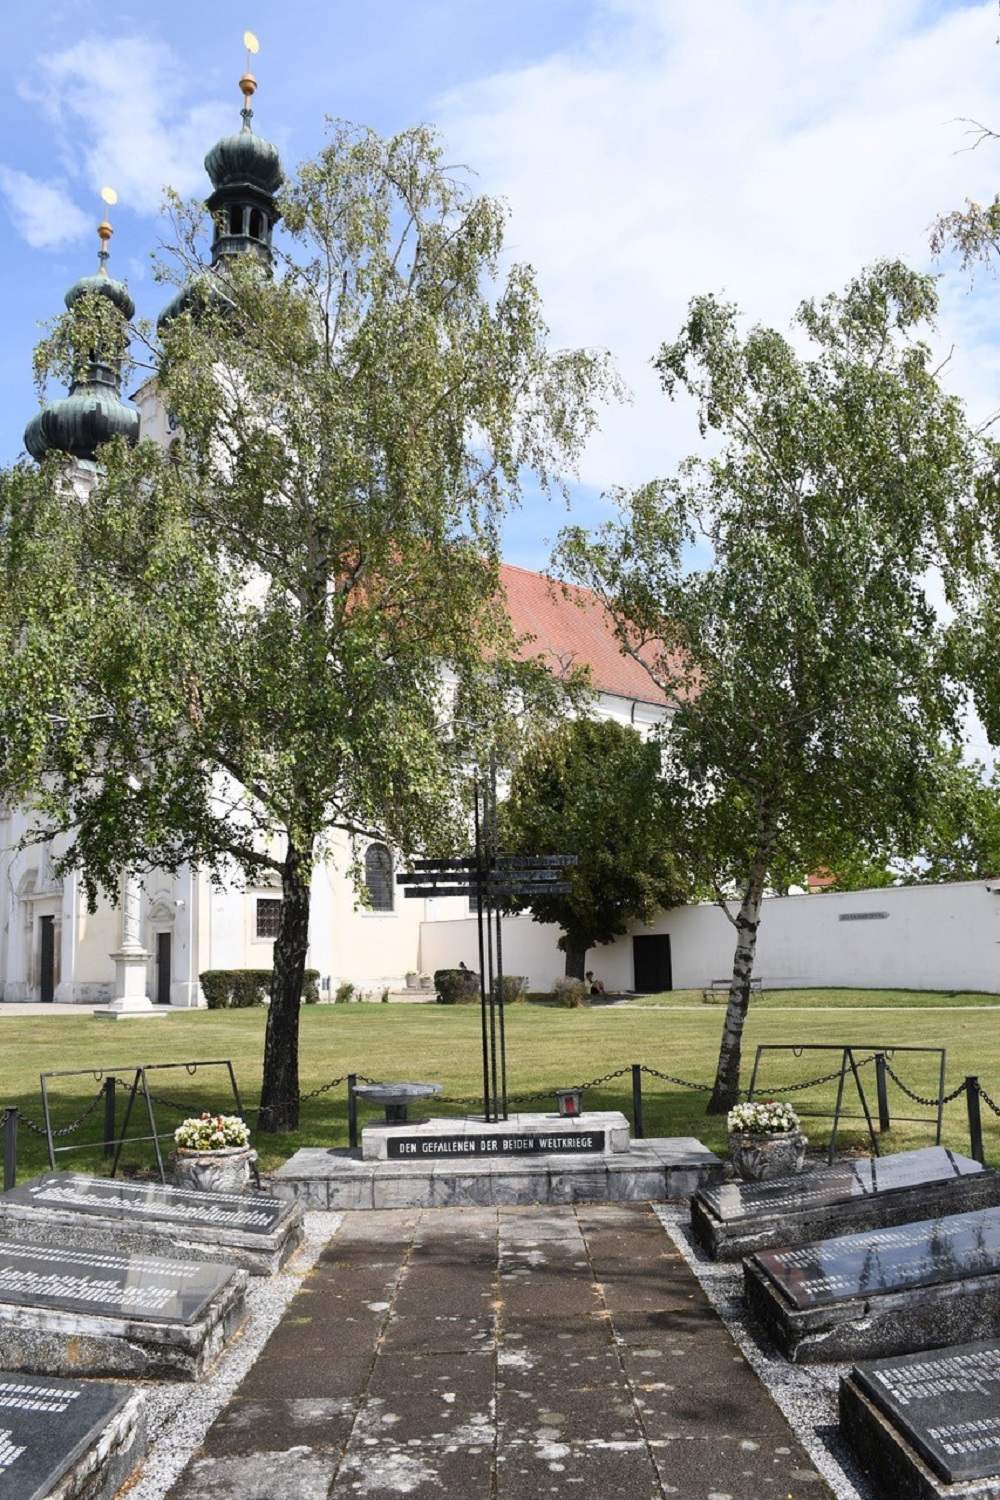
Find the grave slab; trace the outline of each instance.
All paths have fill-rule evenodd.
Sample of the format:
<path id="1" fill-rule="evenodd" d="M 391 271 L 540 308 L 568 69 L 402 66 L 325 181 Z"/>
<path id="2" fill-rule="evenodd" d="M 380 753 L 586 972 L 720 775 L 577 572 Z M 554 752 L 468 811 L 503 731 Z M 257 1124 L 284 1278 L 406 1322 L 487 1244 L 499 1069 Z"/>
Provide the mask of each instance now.
<path id="1" fill-rule="evenodd" d="M 840 1389 L 841 1427 L 865 1469 L 886 1493 L 901 1500 L 940 1500 L 944 1497 L 1000 1497 L 1000 1341 L 991 1339 L 898 1358 L 861 1363 L 842 1379 Z"/>
<path id="2" fill-rule="evenodd" d="M 246 1271 L 208 1262 L 189 1264 L 139 1255 L 28 1245 L 0 1240 L 0 1366 L 33 1374 L 134 1376 L 193 1380 L 205 1371 L 245 1320 Z"/>
<path id="3" fill-rule="evenodd" d="M 303 1234 L 302 1207 L 264 1194 L 231 1195 L 181 1189 L 160 1184 L 127 1182 L 73 1173 L 51 1173 L 32 1180 L 0 1196 L 0 1239 L 33 1245 L 97 1249 L 113 1246 L 117 1251 L 197 1261 L 223 1262 L 258 1275 L 273 1275 L 300 1244 Z"/>
<path id="4" fill-rule="evenodd" d="M 792 1362 L 875 1358 L 938 1347 L 992 1335 L 1000 1320 L 1000 1208 L 989 1208 L 900 1226 L 833 1238 L 796 1248 L 761 1251 L 744 1261 L 745 1303 Z"/>
<path id="5" fill-rule="evenodd" d="M 700 1188 L 691 1204 L 693 1236 L 712 1259 L 738 1260 L 760 1249 L 797 1245 L 865 1229 L 887 1227 L 1000 1204 L 1000 1173 L 945 1148 L 934 1147 L 877 1158 L 863 1158 L 820 1167 L 803 1175 L 759 1183 L 720 1183 Z"/>
<path id="6" fill-rule="evenodd" d="M 146 1446 L 145 1406 L 141 1394 L 124 1386 L 33 1377 L 0 1369 L 0 1500 L 111 1500 L 144 1457 Z"/>
<path id="7" fill-rule="evenodd" d="M 408 1124 L 370 1123 L 362 1129 L 362 1159 L 410 1162 L 487 1159 L 501 1160 L 553 1154 L 603 1156 L 628 1150 L 630 1135 L 627 1117 L 619 1111 L 594 1112 L 574 1117 L 536 1113 L 514 1113 L 506 1121 L 487 1121 L 478 1116 L 435 1118 Z"/>
<path id="8" fill-rule="evenodd" d="M 338 1149 L 302 1148 L 273 1175 L 274 1193 L 285 1201 L 298 1201 L 304 1207 L 344 1210 L 398 1207 L 531 1206 L 536 1204 L 669 1201 L 690 1197 L 699 1187 L 719 1179 L 724 1168 L 721 1160 L 694 1137 L 634 1140 L 626 1150 L 609 1153 L 511 1155 L 500 1159 L 473 1155 L 415 1160 L 362 1160 Z"/>

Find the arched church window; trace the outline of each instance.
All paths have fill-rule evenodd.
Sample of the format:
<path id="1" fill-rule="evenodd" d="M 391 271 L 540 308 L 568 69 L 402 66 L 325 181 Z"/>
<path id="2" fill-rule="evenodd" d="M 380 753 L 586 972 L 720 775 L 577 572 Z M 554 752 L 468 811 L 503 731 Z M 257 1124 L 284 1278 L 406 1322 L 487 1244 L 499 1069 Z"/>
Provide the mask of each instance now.
<path id="1" fill-rule="evenodd" d="M 243 225 L 244 211 L 243 206 L 236 205 L 230 208 L 230 233 L 238 235 L 243 233 Z"/>
<path id="2" fill-rule="evenodd" d="M 387 846 L 381 843 L 373 843 L 368 847 L 365 857 L 365 880 L 371 903 L 371 909 L 377 912 L 390 912 L 394 911 L 393 888 L 393 865 L 391 853 Z"/>
<path id="3" fill-rule="evenodd" d="M 258 240 L 262 238 L 262 216 L 259 209 L 255 208 L 251 210 L 249 220 L 249 235 L 253 238 Z"/>

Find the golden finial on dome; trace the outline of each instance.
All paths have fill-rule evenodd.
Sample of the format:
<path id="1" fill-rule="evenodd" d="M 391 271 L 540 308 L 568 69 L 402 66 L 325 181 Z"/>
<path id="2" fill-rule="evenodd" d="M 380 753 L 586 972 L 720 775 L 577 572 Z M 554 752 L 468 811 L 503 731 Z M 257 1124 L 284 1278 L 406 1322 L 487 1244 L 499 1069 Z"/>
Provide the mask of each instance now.
<path id="1" fill-rule="evenodd" d="M 100 242 L 99 258 L 101 271 L 106 273 L 106 262 L 109 256 L 108 243 L 113 234 L 113 230 L 106 213 L 97 229 Z M 106 205 L 112 206 L 118 203 L 118 195 L 115 189 L 109 186 L 103 186 L 100 191 L 100 197 Z"/>
<path id="2" fill-rule="evenodd" d="M 242 113 L 244 122 L 244 129 L 250 129 L 249 123 L 252 112 L 250 102 L 257 87 L 257 81 L 251 70 L 251 56 L 259 52 L 260 44 L 256 35 L 252 31 L 246 30 L 243 35 L 243 41 L 246 51 L 246 61 L 244 73 L 239 81 L 239 86 L 244 97 L 244 104 Z"/>

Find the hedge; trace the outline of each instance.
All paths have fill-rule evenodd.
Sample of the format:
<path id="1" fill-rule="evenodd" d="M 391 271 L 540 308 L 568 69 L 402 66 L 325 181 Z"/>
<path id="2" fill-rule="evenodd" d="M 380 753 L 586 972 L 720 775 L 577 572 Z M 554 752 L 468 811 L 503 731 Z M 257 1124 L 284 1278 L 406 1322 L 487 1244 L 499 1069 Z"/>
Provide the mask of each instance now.
<path id="1" fill-rule="evenodd" d="M 479 997 L 479 977 L 477 973 L 461 969 L 441 969 L 434 972 L 433 980 L 438 1004 L 473 1004 Z"/>
<path id="2" fill-rule="evenodd" d="M 269 997 L 273 971 L 253 969 L 203 971 L 200 976 L 201 986 L 209 1009 L 249 1008 L 264 1005 Z M 304 975 L 302 1002 L 306 1004 L 318 1003 L 319 997 L 319 970 L 307 969 Z"/>

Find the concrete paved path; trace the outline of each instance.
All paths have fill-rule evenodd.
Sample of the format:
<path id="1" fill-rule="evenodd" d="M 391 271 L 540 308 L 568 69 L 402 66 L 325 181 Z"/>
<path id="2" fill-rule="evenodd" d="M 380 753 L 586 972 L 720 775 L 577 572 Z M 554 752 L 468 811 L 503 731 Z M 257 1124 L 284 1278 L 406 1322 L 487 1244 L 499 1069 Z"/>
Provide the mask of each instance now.
<path id="1" fill-rule="evenodd" d="M 584 1500 L 822 1500 L 829 1492 L 648 1206 L 549 1207 L 348 1213 L 259 1357 L 170 1494 L 174 1500 L 374 1500 L 404 1495 L 428 1500 L 530 1500 L 549 1495 Z"/>

